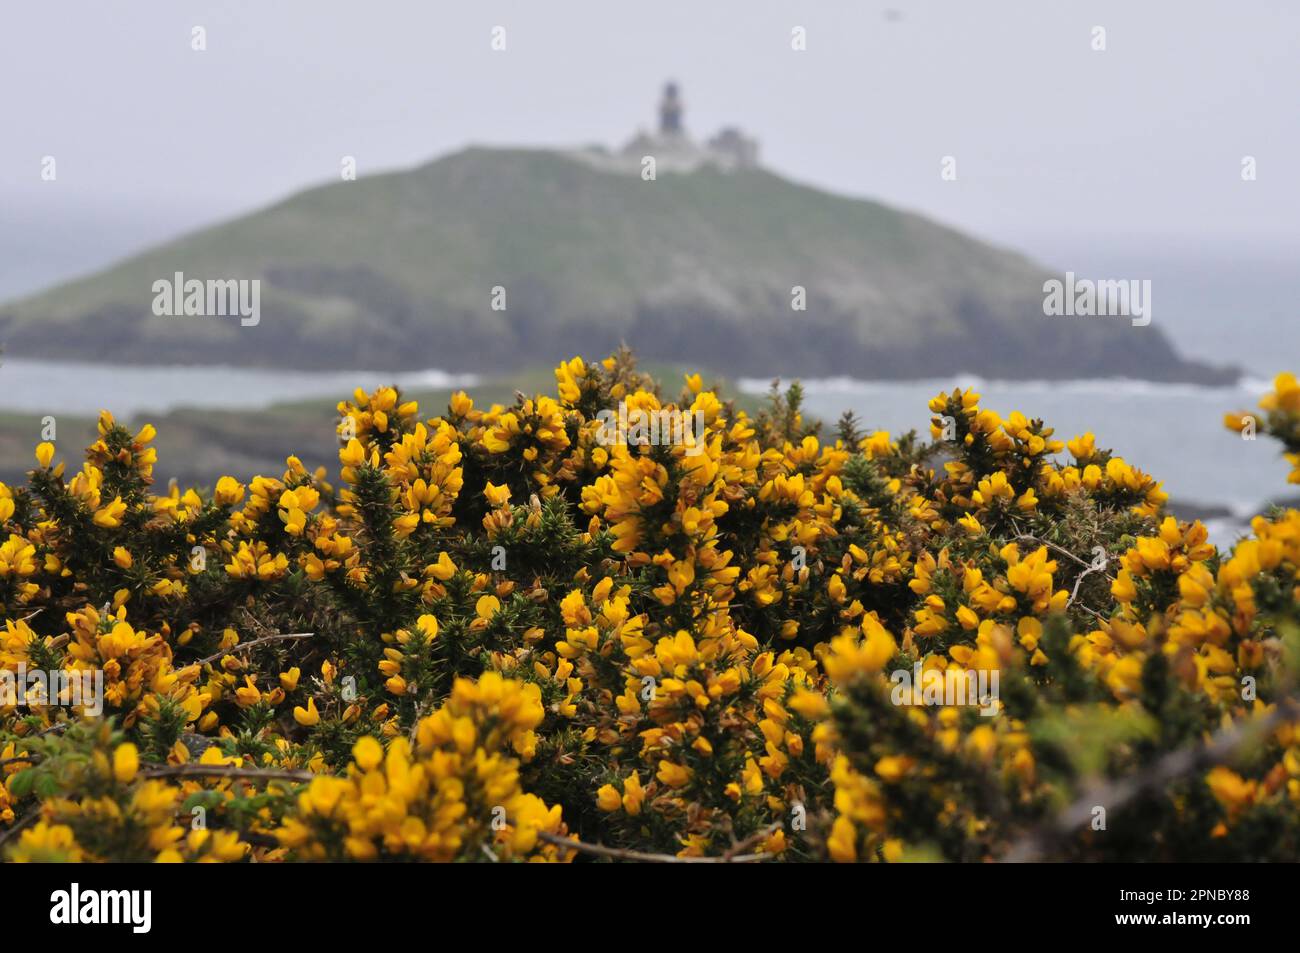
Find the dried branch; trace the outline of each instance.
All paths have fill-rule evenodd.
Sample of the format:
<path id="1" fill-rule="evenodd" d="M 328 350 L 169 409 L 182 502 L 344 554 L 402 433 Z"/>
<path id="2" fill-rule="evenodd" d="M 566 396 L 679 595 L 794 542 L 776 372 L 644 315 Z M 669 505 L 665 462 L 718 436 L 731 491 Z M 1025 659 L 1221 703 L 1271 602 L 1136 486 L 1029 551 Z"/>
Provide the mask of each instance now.
<path id="1" fill-rule="evenodd" d="M 1080 586 L 1085 577 L 1093 572 L 1100 571 L 1100 568 L 1090 564 L 1089 567 L 1083 570 L 1077 577 L 1069 599 L 1066 605 L 1066 610 L 1073 606 L 1077 598 Z"/>
<path id="2" fill-rule="evenodd" d="M 619 860 L 660 863 L 701 864 L 730 863 L 749 863 L 770 860 L 775 855 L 767 854 L 749 854 L 714 857 L 685 857 L 656 853 L 648 853 L 618 848 L 612 848 L 570 839 L 545 832 L 538 832 L 539 838 L 552 844 L 585 853 Z"/>
<path id="3" fill-rule="evenodd" d="M 758 831 L 741 841 L 733 843 L 733 846 L 722 855 L 723 859 L 730 861 L 737 856 L 742 856 L 751 849 L 767 839 L 783 826 L 781 822 L 776 822 Z"/>
<path id="4" fill-rule="evenodd" d="M 1099 566 L 1095 562 L 1089 562 L 1060 546 L 1056 544 L 1027 533 L 1022 533 L 1016 526 L 1016 541 L 1027 541 L 1046 547 L 1056 553 L 1068 558 L 1078 565 L 1084 567 L 1082 572 L 1077 576 L 1069 599 L 1066 605 L 1067 609 L 1074 607 L 1083 579 L 1091 573 L 1100 572 L 1108 579 L 1113 582 L 1114 578 L 1110 573 L 1106 572 L 1104 566 Z M 1078 608 L 1084 609 L 1096 618 L 1103 619 L 1101 615 L 1085 605 L 1080 604 Z"/>
<path id="5" fill-rule="evenodd" d="M 6 842 L 13 836 L 31 824 L 39 817 L 42 807 L 38 805 L 15 823 L 7 830 L 0 834 L 0 846 Z"/>
<path id="6" fill-rule="evenodd" d="M 1067 557 L 1077 564 L 1084 567 L 1088 571 L 1100 571 L 1113 581 L 1113 577 L 1103 569 L 1065 549 L 1059 545 L 1027 533 L 1018 533 L 1016 541 L 1029 541 L 1045 547 L 1060 555 Z"/>
<path id="7" fill-rule="evenodd" d="M 302 770 L 246 768 L 228 765 L 186 764 L 145 769 L 140 776 L 147 778 L 180 777 L 210 777 L 262 781 L 288 781 L 302 783 L 309 782 L 318 776 L 309 771 Z"/>
<path id="8" fill-rule="evenodd" d="M 427 700 L 418 704 L 415 710 L 411 726 L 408 737 L 409 744 L 413 747 L 415 746 L 420 722 L 430 702 Z"/>
<path id="9" fill-rule="evenodd" d="M 247 650 L 261 644 L 282 640 L 293 640 L 313 637 L 316 633 L 308 632 L 302 633 L 276 634 L 255 639 L 248 642 L 239 644 L 229 649 L 222 650 L 214 654 L 199 660 L 193 664 L 204 665 L 218 660 L 226 656 Z"/>
<path id="10" fill-rule="evenodd" d="M 1146 792 L 1162 789 L 1188 775 L 1232 760 L 1241 749 L 1284 723 L 1300 721 L 1300 698 L 1293 695 L 1280 701 L 1268 715 L 1243 724 L 1234 724 L 1220 730 L 1205 743 L 1182 748 L 1166 754 L 1149 767 L 1130 776 L 1092 785 L 1075 801 L 1054 818 L 1018 839 L 1003 857 L 1003 862 L 1018 863 L 1039 860 L 1052 845 L 1066 839 L 1092 819 L 1094 807 L 1103 806 L 1111 813 Z"/>

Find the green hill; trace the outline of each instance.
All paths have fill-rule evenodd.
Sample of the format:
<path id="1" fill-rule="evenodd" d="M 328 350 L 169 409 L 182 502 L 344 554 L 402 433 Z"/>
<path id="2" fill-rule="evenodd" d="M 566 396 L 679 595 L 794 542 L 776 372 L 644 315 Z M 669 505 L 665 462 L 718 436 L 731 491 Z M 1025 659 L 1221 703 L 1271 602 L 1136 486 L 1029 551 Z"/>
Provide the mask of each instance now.
<path id="1" fill-rule="evenodd" d="M 764 171 L 661 173 L 657 181 L 602 171 L 554 151 L 468 149 L 414 169 L 313 188 L 272 207 L 164 244 L 84 279 L 0 307 L 0 341 L 13 357 L 341 368 L 448 369 L 494 373 L 579 354 L 600 355 L 626 341 L 645 359 L 683 362 L 735 375 L 928 377 L 964 371 L 1013 378 L 1124 376 L 1160 380 L 1225 381 L 1231 373 L 1180 360 L 1156 323 L 1136 329 L 1124 318 L 1045 318 L 1042 307 L 1045 268 L 915 215 L 799 185 Z M 261 321 L 243 328 L 236 317 L 154 316 L 152 283 L 178 272 L 198 279 L 261 279 Z M 791 288 L 806 288 L 807 310 L 791 310 Z M 506 290 L 506 311 L 490 307 L 495 286 Z"/>

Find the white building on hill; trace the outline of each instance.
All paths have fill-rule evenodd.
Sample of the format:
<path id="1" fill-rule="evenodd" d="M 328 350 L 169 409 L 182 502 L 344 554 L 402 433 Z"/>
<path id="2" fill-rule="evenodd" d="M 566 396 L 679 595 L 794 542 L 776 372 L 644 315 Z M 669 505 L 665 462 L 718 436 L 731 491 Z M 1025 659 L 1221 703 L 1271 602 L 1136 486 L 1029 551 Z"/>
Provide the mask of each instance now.
<path id="1" fill-rule="evenodd" d="M 677 85 L 669 81 L 665 87 L 659 107 L 659 124 L 656 133 L 640 131 L 616 153 L 598 146 L 572 151 L 571 156 L 605 171 L 639 173 L 646 157 L 654 157 L 657 172 L 688 172 L 707 165 L 726 172 L 757 167 L 759 147 L 757 141 L 746 136 L 736 127 L 726 127 L 702 144 L 692 139 L 686 131 L 683 121 L 684 108 Z"/>

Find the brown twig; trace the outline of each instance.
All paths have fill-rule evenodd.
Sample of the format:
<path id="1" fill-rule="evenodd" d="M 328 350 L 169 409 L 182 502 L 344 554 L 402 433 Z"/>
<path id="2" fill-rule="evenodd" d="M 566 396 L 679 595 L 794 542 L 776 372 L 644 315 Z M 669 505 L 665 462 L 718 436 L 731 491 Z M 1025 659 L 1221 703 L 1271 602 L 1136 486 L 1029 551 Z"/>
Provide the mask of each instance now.
<path id="1" fill-rule="evenodd" d="M 1018 533 L 1016 540 L 1034 542 L 1070 559 L 1087 570 L 1092 571 L 1101 571 L 1109 578 L 1114 578 L 1099 567 L 1094 567 L 1093 563 L 1089 562 L 1060 546 L 1054 543 L 1026 533 Z"/>
<path id="2" fill-rule="evenodd" d="M 1083 571 L 1077 576 L 1069 599 L 1066 605 L 1066 609 L 1073 607 L 1076 601 L 1082 580 L 1091 573 L 1098 572 L 1113 582 L 1114 578 L 1110 573 L 1106 572 L 1104 566 L 1098 566 L 1095 562 L 1088 562 L 1073 553 L 1058 545 L 1027 533 L 1021 533 L 1017 527 L 1017 541 L 1028 541 L 1044 546 L 1057 553 L 1067 557 L 1077 564 L 1084 567 Z M 1087 606 L 1082 604 L 1078 607 L 1083 609 L 1099 619 L 1104 618 Z"/>
<path id="3" fill-rule="evenodd" d="M 313 637 L 315 632 L 301 633 L 277 634 L 258 638 L 248 642 L 239 644 L 229 649 L 222 650 L 214 654 L 199 660 L 193 664 L 204 665 L 218 660 L 224 657 L 256 646 L 260 644 L 283 640 L 292 640 Z"/>
<path id="4" fill-rule="evenodd" d="M 589 854 L 620 860 L 660 863 L 703 864 L 728 863 L 749 863 L 770 860 L 774 855 L 768 854 L 749 854 L 729 856 L 705 857 L 686 857 L 655 853 L 648 853 L 588 843 L 559 836 L 542 831 L 538 833 L 539 838 L 551 844 Z"/>
<path id="5" fill-rule="evenodd" d="M 1095 784 L 1068 807 L 1045 824 L 1029 832 L 1016 841 L 1002 858 L 1003 862 L 1019 863 L 1039 860 L 1053 843 L 1063 840 L 1092 819 L 1095 807 L 1103 807 L 1109 812 L 1122 807 L 1145 792 L 1161 789 L 1189 774 L 1231 760 L 1238 751 L 1254 738 L 1265 735 L 1284 722 L 1300 721 L 1300 699 L 1291 695 L 1281 701 L 1268 715 L 1244 724 L 1234 724 L 1219 731 L 1203 744 L 1181 748 L 1164 755 L 1149 768 L 1129 777 Z"/>
<path id="6" fill-rule="evenodd" d="M 39 806 L 30 811 L 7 830 L 0 834 L 0 846 L 6 842 L 13 836 L 28 826 L 38 818 L 41 810 Z"/>
<path id="7" fill-rule="evenodd" d="M 783 826 L 780 822 L 776 822 L 758 831 L 741 841 L 737 842 L 721 856 L 729 861 L 736 856 L 743 856 L 746 852 L 771 836 Z"/>
<path id="8" fill-rule="evenodd" d="M 427 706 L 427 701 L 417 704 L 408 738 L 409 744 L 414 747 L 417 737 L 420 721 Z"/>
<path id="9" fill-rule="evenodd" d="M 1088 606 L 1080 602 L 1075 608 L 1079 608 L 1088 613 L 1098 620 L 1103 622 L 1108 621 L 1105 616 Z"/>
<path id="10" fill-rule="evenodd" d="M 141 771 L 141 776 L 147 778 L 180 777 L 212 777 L 230 779 L 276 781 L 309 782 L 319 775 L 303 770 L 246 768 L 228 765 L 186 764 L 151 768 Z"/>
<path id="11" fill-rule="evenodd" d="M 1074 586 L 1069 599 L 1066 605 L 1066 609 L 1069 609 L 1076 601 L 1081 583 L 1091 572 L 1101 571 L 1099 567 L 1091 565 L 1082 571 L 1076 578 Z"/>

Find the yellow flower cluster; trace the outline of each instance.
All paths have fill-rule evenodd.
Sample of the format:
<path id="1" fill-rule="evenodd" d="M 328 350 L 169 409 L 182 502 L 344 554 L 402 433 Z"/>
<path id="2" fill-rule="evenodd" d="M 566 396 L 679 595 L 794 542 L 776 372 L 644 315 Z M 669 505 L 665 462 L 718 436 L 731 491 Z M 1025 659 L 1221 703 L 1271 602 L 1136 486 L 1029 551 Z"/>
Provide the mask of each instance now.
<path id="1" fill-rule="evenodd" d="M 564 860 L 572 853 L 540 836 L 546 834 L 562 841 L 561 810 L 520 789 L 517 761 L 506 749 L 530 755 L 535 742 L 532 731 L 544 717 L 536 688 L 488 672 L 477 682 L 458 680 L 444 706 L 417 724 L 414 747 L 405 737 L 393 738 L 385 747 L 368 735 L 356 741 L 346 776 L 318 776 L 303 790 L 275 836 L 305 859 L 400 860 L 448 861 L 461 857 L 493 859 Z"/>
<path id="2" fill-rule="evenodd" d="M 603 361 L 568 360 L 555 369 L 556 392 L 480 409 L 462 392 L 435 418 L 388 386 L 338 404 L 339 481 L 289 455 L 282 473 L 152 493 L 153 428 L 130 433 L 105 412 L 83 466 L 68 478 L 52 444 L 41 444 L 26 486 L 0 486 L 0 671 L 100 676 L 103 706 L 74 702 L 61 686 L 0 700 L 0 826 L 21 826 L 5 843 L 10 860 L 413 860 L 499 862 L 647 855 L 805 860 L 999 859 L 1099 774 L 1121 779 L 1267 718 L 1252 755 L 1174 779 L 1140 815 L 1113 805 L 1111 838 L 1080 830 L 1058 846 L 1060 859 L 1237 859 L 1262 849 L 1252 831 L 1274 830 L 1269 852 L 1300 850 L 1300 734 L 1291 715 L 1300 637 L 1300 511 L 1256 518 L 1250 537 L 1221 552 L 1201 524 L 1168 517 L 1161 485 L 1084 434 L 1062 441 L 1039 419 L 987 410 L 970 389 L 935 396 L 928 440 L 804 421 L 797 387 L 750 415 L 690 374 L 672 398 L 621 352 Z M 1280 438 L 1300 469 L 1300 385 L 1280 375 L 1260 431 Z M 612 436 L 619 414 L 677 423 Z"/>
<path id="3" fill-rule="evenodd" d="M 1286 449 L 1284 456 L 1292 468 L 1287 480 L 1292 483 L 1300 483 L 1300 382 L 1292 372 L 1283 372 L 1275 378 L 1273 390 L 1265 394 L 1259 402 L 1259 408 L 1265 413 L 1262 423 L 1255 414 L 1231 413 L 1225 415 L 1225 427 L 1240 433 L 1244 437 L 1253 439 L 1258 431 L 1265 432 L 1281 441 Z"/>
<path id="4" fill-rule="evenodd" d="M 22 832 L 10 859 L 22 862 L 152 861 L 161 863 L 241 861 L 250 849 L 234 830 L 213 830 L 195 823 L 188 832 L 178 822 L 186 790 L 161 780 L 140 778 L 140 753 L 132 742 L 115 743 L 106 723 L 94 733 L 89 759 L 61 764 L 56 769 L 65 773 L 61 786 L 76 792 L 76 797 L 52 796 L 42 802 L 39 821 L 31 828 Z M 207 764 L 217 763 L 216 751 L 212 749 Z M 108 845 L 112 853 L 102 853 L 99 845 Z"/>

